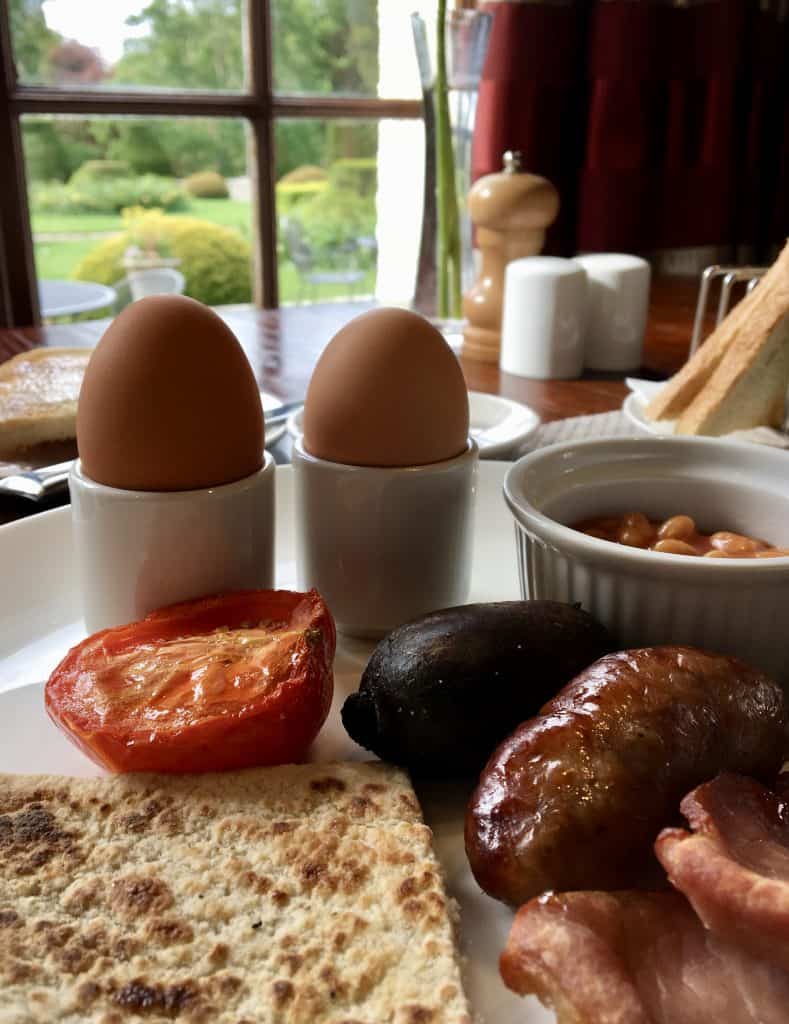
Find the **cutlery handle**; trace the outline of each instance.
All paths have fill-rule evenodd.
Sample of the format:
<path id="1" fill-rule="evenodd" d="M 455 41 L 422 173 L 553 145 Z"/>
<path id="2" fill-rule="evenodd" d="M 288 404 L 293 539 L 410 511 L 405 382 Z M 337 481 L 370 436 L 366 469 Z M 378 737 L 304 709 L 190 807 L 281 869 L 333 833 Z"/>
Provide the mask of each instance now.
<path id="1" fill-rule="evenodd" d="M 40 484 L 41 490 L 41 497 L 48 496 L 59 492 L 68 487 L 69 474 L 74 461 L 71 460 L 37 469 L 32 473 Z"/>

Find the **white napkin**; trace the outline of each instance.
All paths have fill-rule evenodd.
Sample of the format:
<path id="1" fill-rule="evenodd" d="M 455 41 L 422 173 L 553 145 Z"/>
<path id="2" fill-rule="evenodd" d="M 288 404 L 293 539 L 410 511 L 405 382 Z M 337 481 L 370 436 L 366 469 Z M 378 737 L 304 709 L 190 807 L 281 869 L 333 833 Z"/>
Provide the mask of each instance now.
<path id="1" fill-rule="evenodd" d="M 632 411 L 641 426 L 651 433 L 661 436 L 674 434 L 676 420 L 660 420 L 654 421 L 647 418 L 644 412 L 645 407 L 663 386 L 665 382 L 654 381 L 635 378 L 625 378 L 626 385 L 636 398 L 635 407 Z M 748 429 L 734 431 L 721 436 L 729 440 L 761 444 L 785 449 L 789 448 L 789 433 L 766 426 L 760 426 Z"/>

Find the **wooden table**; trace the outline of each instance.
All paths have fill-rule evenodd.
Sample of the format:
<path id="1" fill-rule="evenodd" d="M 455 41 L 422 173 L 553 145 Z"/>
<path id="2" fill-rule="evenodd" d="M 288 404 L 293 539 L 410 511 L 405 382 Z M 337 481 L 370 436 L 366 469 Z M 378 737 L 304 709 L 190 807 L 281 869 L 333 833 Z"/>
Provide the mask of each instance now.
<path id="1" fill-rule="evenodd" d="M 221 308 L 220 313 L 235 332 L 251 362 L 261 388 L 287 401 L 303 398 L 313 368 L 320 353 L 337 330 L 353 316 L 371 306 L 367 303 L 331 303 L 288 307 L 276 311 L 262 311 L 246 306 Z M 626 393 L 622 375 L 597 373 L 580 380 L 562 381 L 529 380 L 502 373 L 497 366 L 461 360 L 469 389 L 499 394 L 527 403 L 546 421 L 584 414 L 606 412 L 619 408 Z M 694 279 L 662 278 L 653 282 L 651 306 L 641 375 L 659 378 L 669 376 L 686 360 L 696 300 L 697 283 Z M 0 362 L 21 351 L 40 345 L 92 347 L 99 340 L 109 321 L 105 320 L 12 330 L 0 330 Z M 0 510 L 0 523 L 39 509 L 16 499 L 12 510 L 5 499 Z"/>
<path id="2" fill-rule="evenodd" d="M 324 304 L 286 307 L 278 311 L 262 311 L 247 307 L 223 307 L 220 311 L 237 335 L 250 360 L 262 389 L 288 400 L 303 398 L 316 359 L 335 332 L 352 316 L 370 306 L 363 303 L 328 303 Z M 547 421 L 577 415 L 609 411 L 619 407 L 626 392 L 621 375 L 596 374 L 574 381 L 545 381 L 529 380 L 502 373 L 497 366 L 462 360 L 469 389 L 499 394 L 528 403 Z M 672 374 L 686 360 L 696 300 L 697 280 L 684 278 L 661 278 L 654 281 L 643 368 L 644 375 L 662 378 Z M 0 330 L 0 362 L 17 352 L 39 345 L 94 346 L 109 322 L 104 320 L 17 330 Z"/>

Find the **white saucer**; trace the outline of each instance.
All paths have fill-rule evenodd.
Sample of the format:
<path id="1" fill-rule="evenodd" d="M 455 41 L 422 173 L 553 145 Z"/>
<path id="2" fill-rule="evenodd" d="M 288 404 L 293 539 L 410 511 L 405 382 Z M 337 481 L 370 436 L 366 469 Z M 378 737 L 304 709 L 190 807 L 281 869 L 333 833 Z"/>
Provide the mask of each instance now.
<path id="1" fill-rule="evenodd" d="M 541 422 L 537 413 L 529 407 L 521 403 L 495 395 L 471 391 L 469 395 L 470 433 L 479 446 L 481 459 L 504 459 L 511 456 L 534 435 Z M 296 439 L 303 433 L 303 410 L 299 410 L 287 420 L 287 431 Z"/>

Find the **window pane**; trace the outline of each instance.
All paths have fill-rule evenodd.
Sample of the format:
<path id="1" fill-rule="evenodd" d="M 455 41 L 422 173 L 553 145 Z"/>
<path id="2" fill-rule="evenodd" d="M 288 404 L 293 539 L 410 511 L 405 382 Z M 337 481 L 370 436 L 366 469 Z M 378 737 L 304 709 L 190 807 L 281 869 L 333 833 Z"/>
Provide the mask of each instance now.
<path id="1" fill-rule="evenodd" d="M 111 88 L 146 87 L 228 91 L 243 89 L 245 81 L 243 50 L 243 0 L 121 0 L 9 0 L 12 38 L 17 73 L 22 83 L 81 87 Z"/>
<path id="2" fill-rule="evenodd" d="M 382 301 L 407 304 L 412 299 L 421 227 L 424 166 L 424 129 L 421 121 L 282 120 L 276 122 L 278 249 L 280 296 L 282 303 L 324 301 L 335 298 L 368 298 L 374 295 Z"/>
<path id="3" fill-rule="evenodd" d="M 313 120 L 279 120 L 276 125 L 277 179 L 276 191 L 279 246 L 278 251 L 280 302 L 319 301 L 333 298 L 370 296 L 374 292 L 376 268 L 376 210 L 378 123 L 373 121 Z"/>
<path id="4" fill-rule="evenodd" d="M 116 287 L 118 301 L 109 313 L 148 290 L 179 290 L 211 305 L 251 302 L 251 192 L 247 166 L 246 124 L 238 120 L 183 118 L 93 118 L 25 116 L 22 125 L 37 274 L 46 291 L 62 296 L 75 291 L 66 283 L 74 280 Z M 42 312 L 52 316 L 59 304 L 53 299 Z M 98 307 L 91 311 L 94 316 L 107 315 Z"/>
<path id="5" fill-rule="evenodd" d="M 438 0 L 416 0 L 409 4 L 383 0 L 271 0 L 273 43 L 273 79 L 277 94 L 326 95 L 341 95 L 392 98 L 417 98 L 421 95 L 419 74 L 414 51 L 410 17 L 411 11 L 419 11 L 433 26 Z"/>

